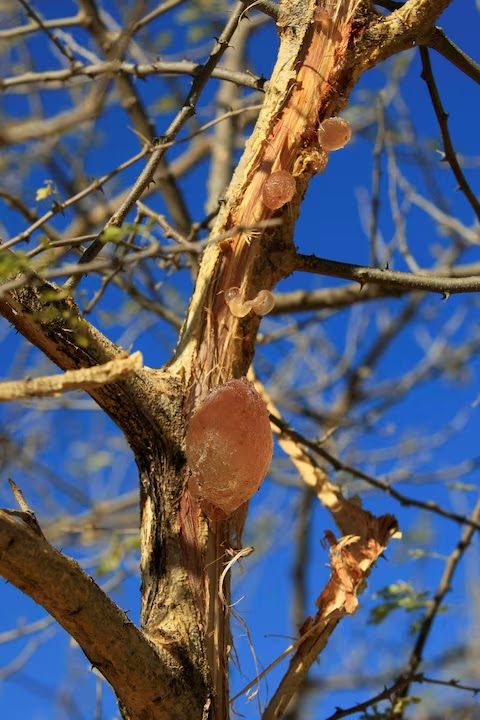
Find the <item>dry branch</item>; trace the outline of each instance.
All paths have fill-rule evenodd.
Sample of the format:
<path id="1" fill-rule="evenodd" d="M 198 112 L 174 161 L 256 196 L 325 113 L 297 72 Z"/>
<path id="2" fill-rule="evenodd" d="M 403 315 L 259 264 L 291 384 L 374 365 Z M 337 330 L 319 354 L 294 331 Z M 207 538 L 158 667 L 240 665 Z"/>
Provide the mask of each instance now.
<path id="1" fill-rule="evenodd" d="M 102 365 L 77 370 L 67 371 L 62 375 L 41 377 L 30 379 L 0 383 L 0 402 L 11 401 L 29 398 L 50 396 L 62 393 L 67 391 L 80 389 L 87 390 L 123 379 L 141 368 L 143 364 L 143 359 L 140 352 L 135 352 L 131 356 L 119 357 Z"/>
<path id="2" fill-rule="evenodd" d="M 41 86 L 45 88 L 55 88 L 62 87 L 65 82 L 71 85 L 86 84 L 89 79 L 105 75 L 130 75 L 135 78 L 144 79 L 150 76 L 188 75 L 194 78 L 201 72 L 202 66 L 197 63 L 184 60 L 171 62 L 157 60 L 151 63 L 141 64 L 136 64 L 129 62 L 108 61 L 87 65 L 63 68 L 59 70 L 49 70 L 38 72 L 29 71 L 6 78 L 0 80 L 0 91 L 25 85 Z M 211 77 L 223 80 L 236 85 L 250 88 L 256 90 L 263 91 L 267 81 L 263 78 L 255 76 L 249 73 L 223 68 L 215 68 L 211 73 Z"/>
<path id="3" fill-rule="evenodd" d="M 433 598 L 429 603 L 427 610 L 420 624 L 415 644 L 411 652 L 406 673 L 407 682 L 393 695 L 398 698 L 403 698 L 407 696 L 412 678 L 421 665 L 425 646 L 430 635 L 433 625 L 439 614 L 445 597 L 452 588 L 452 580 L 460 562 L 473 539 L 475 532 L 474 526 L 470 526 L 464 529 L 455 547 L 448 557 L 436 592 Z M 480 519 L 480 500 L 478 500 L 470 518 L 473 523 L 478 523 Z"/>
<path id="4" fill-rule="evenodd" d="M 308 272 L 346 279 L 353 280 L 359 283 L 359 292 L 364 285 L 377 285 L 399 291 L 411 290 L 436 292 L 446 297 L 458 293 L 476 292 L 480 291 L 480 275 L 447 277 L 439 275 L 434 271 L 411 273 L 364 266 L 324 259 L 312 255 L 308 256 L 297 254 L 292 261 L 292 265 L 297 271 Z M 461 274 L 461 267 L 457 269 Z"/>
<path id="5" fill-rule="evenodd" d="M 365 588 L 365 581 L 372 567 L 398 529 L 397 521 L 393 515 L 387 514 L 377 517 L 344 498 L 340 489 L 331 482 L 325 470 L 318 465 L 302 446 L 281 430 L 277 422 L 271 425 L 282 448 L 292 460 L 302 479 L 316 494 L 321 503 L 329 510 L 342 535 L 338 542 L 330 531 L 325 534 L 330 544 L 331 578 L 316 602 L 319 609 L 314 618 L 309 617 L 302 626 L 300 641 L 287 671 L 263 715 L 263 720 L 272 720 L 281 717 L 292 697 L 298 690 L 312 664 L 325 647 L 338 622 L 346 615 L 354 613 L 358 605 L 357 595 Z M 255 380 L 256 388 L 263 398 L 271 415 L 279 417 L 278 411 L 260 382 Z M 306 637 L 302 643 L 302 634 Z"/>
<path id="6" fill-rule="evenodd" d="M 97 668 L 112 686 L 129 717 L 156 720 L 184 720 L 188 717 L 201 717 L 201 708 L 197 707 L 198 700 L 192 687 L 185 681 L 182 694 L 177 692 L 181 678 L 177 668 L 164 665 L 153 647 L 129 619 L 82 569 L 76 561 L 63 555 L 26 525 L 0 510 L 0 575 L 44 607 L 80 645 L 93 666 Z"/>
<path id="7" fill-rule="evenodd" d="M 330 548 L 330 558 L 332 570 L 330 580 L 316 601 L 318 611 L 314 617 L 307 618 L 301 630 L 301 634 L 309 634 L 300 644 L 290 664 L 275 693 L 262 716 L 262 720 L 276 720 L 282 716 L 291 699 L 300 687 L 310 667 L 325 647 L 330 636 L 341 619 L 347 615 L 353 614 L 358 606 L 357 595 L 365 588 L 365 581 L 372 567 L 386 548 L 391 537 L 399 530 L 394 516 L 386 514 L 378 518 L 359 508 L 356 517 L 352 516 L 350 523 L 355 532 L 336 540 L 332 533 L 326 533 Z"/>

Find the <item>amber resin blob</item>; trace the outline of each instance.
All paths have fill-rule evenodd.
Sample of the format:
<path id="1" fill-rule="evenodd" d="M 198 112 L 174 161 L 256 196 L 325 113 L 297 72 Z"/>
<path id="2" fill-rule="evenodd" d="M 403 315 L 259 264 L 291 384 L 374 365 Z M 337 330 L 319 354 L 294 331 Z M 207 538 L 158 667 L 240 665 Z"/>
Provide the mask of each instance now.
<path id="1" fill-rule="evenodd" d="M 284 170 L 280 170 L 270 174 L 265 181 L 262 192 L 262 199 L 265 206 L 272 210 L 279 209 L 292 200 L 296 192 L 296 182 L 294 177 L 288 172 Z"/>
<path id="2" fill-rule="evenodd" d="M 325 119 L 320 125 L 318 131 L 318 137 L 319 143 L 324 150 L 329 151 L 337 150 L 343 148 L 349 141 L 351 137 L 351 127 L 348 121 L 342 118 L 336 117 Z"/>
<path id="3" fill-rule="evenodd" d="M 186 451 L 187 461 L 205 512 L 212 518 L 226 518 L 257 491 L 269 469 L 273 452 L 273 438 L 266 406 L 252 384 L 245 377 L 220 385 L 201 403 L 188 424 L 186 436 Z"/>

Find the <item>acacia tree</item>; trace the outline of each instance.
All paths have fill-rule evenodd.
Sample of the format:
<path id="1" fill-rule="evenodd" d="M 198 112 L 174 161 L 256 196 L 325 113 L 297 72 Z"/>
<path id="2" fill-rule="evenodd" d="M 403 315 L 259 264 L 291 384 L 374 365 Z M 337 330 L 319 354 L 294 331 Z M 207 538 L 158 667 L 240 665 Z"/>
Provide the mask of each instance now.
<path id="1" fill-rule="evenodd" d="M 192 415 L 214 388 L 249 374 L 268 409 L 274 434 L 296 470 L 295 486 L 304 490 L 297 511 L 299 534 L 296 619 L 300 633 L 284 654 L 289 659 L 283 676 L 262 711 L 263 718 L 300 717 L 310 669 L 345 616 L 355 614 L 368 575 L 399 527 L 389 501 L 374 515 L 346 494 L 353 478 L 412 508 L 431 513 L 464 527 L 435 592 L 423 605 L 404 584 L 402 601 L 425 610 L 407 660 L 362 704 L 331 715 L 338 718 L 389 702 L 381 717 L 402 717 L 409 703 L 409 686 L 428 680 L 422 672 L 423 649 L 458 562 L 478 526 L 480 505 L 469 515 L 450 506 L 406 495 L 392 484 L 409 473 L 409 460 L 426 441 L 401 441 L 387 450 L 387 461 L 397 461 L 387 480 L 363 471 L 349 449 L 387 417 L 393 405 L 423 383 L 459 375 L 476 355 L 480 337 L 473 328 L 453 343 L 460 316 L 438 305 L 438 295 L 473 293 L 480 287 L 477 264 L 468 257 L 469 246 L 478 242 L 478 228 L 454 216 L 432 180 L 430 198 L 413 188 L 399 169 L 395 138 L 402 124 L 389 126 L 387 108 L 397 95 L 402 73 L 394 64 L 372 113 L 350 117 L 355 133 L 376 130 L 371 211 L 369 221 L 370 265 L 361 266 L 297 252 L 293 236 L 306 188 L 319 171 L 329 176 L 328 120 L 345 110 L 363 73 L 416 46 L 442 140 L 444 157 L 475 219 L 480 220 L 480 207 L 457 157 L 431 67 L 431 47 L 474 82 L 480 78 L 478 66 L 435 25 L 449 0 L 372 3 L 368 0 L 234 4 L 227 10 L 205 3 L 188 4 L 190 28 L 214 30 L 218 37 L 206 61 L 153 59 L 166 39 L 157 32 L 184 2 L 125 5 L 120 25 L 109 3 L 79 0 L 77 13 L 63 18 L 43 18 L 39 7 L 23 1 L 11 4 L 11 25 L 0 32 L 11 67 L 1 86 L 6 95 L 0 141 L 6 152 L 6 182 L 0 193 L 6 209 L 1 256 L 0 314 L 65 374 L 3 383 L 0 399 L 17 401 L 82 388 L 122 431 L 135 457 L 140 485 L 141 626 L 137 628 L 79 564 L 52 547 L 66 527 L 40 522 L 28 501 L 28 489 L 16 476 L 12 486 L 19 509 L 0 512 L 0 573 L 39 604 L 77 641 L 90 662 L 112 687 L 124 718 L 229 718 L 230 598 L 227 569 L 248 552 L 240 544 L 247 503 L 233 513 L 210 513 L 185 458 L 185 437 Z M 101 304 L 109 313 L 119 294 L 178 333 L 175 352 L 160 370 L 145 367 L 139 352 L 128 353 L 110 339 Z M 328 510 L 338 530 L 325 533 L 330 549 L 330 575 L 312 610 L 305 607 L 305 530 L 315 500 Z M 97 131 L 116 132 L 117 117 L 126 117 L 141 146 L 127 161 L 116 154 L 113 166 L 88 179 L 80 160 L 98 140 Z M 259 337 L 260 316 L 244 303 L 299 272 L 351 281 L 329 288 L 275 292 L 277 328 Z M 438 340 L 425 336 L 420 359 L 386 379 L 380 363 L 404 329 L 413 324 L 440 327 Z M 249 42 L 268 23 L 276 23 L 279 39 L 277 59 L 268 82 L 250 69 Z M 419 207 L 448 237 L 441 247 L 415 253 L 405 226 L 407 207 Z M 208 216 L 195 221 L 177 180 L 203 162 L 208 156 Z M 163 86 L 180 109 L 165 123 L 161 106 L 148 107 L 139 82 L 167 76 Z M 321 330 L 321 321 L 347 307 L 352 314 L 344 358 Z M 48 168 L 51 176 L 36 195 L 53 203 L 46 212 L 36 210 L 22 192 L 22 179 L 33 183 L 32 168 Z M 390 210 L 397 229 L 389 244 L 380 233 L 383 162 L 387 162 Z M 299 383 L 293 370 L 307 348 L 316 359 L 316 384 Z M 167 289 L 182 286 L 181 271 L 187 269 L 195 283 L 182 323 L 177 298 Z M 285 361 L 261 351 L 283 337 L 294 337 L 294 348 Z M 210 87 L 218 79 L 214 120 L 201 126 L 194 115 L 213 98 Z M 471 459 L 464 468 L 436 468 L 438 478 L 459 479 L 474 469 Z M 409 152 L 428 181 L 431 165 L 412 142 Z M 401 601 L 389 585 L 379 611 L 385 615 Z M 376 328 L 354 314 L 356 308 L 375 305 Z M 19 461 L 14 437 L 6 434 L 9 462 Z M 458 430 L 458 421 L 428 443 L 433 447 Z M 255 124 L 232 177 L 241 137 Z M 193 77 L 187 94 L 170 78 L 184 75 Z M 292 380 L 289 394 L 277 380 L 280 370 Z M 112 502 L 91 511 L 116 517 Z M 62 101 L 50 109 L 44 98 L 55 91 Z M 368 349 L 364 353 L 356 323 L 368 334 Z M 30 100 L 27 109 L 14 105 L 20 91 Z M 115 323 L 131 323 L 127 304 Z M 274 464 L 272 479 L 291 477 Z M 462 323 L 476 301 L 462 303 Z M 256 346 L 260 361 L 255 375 L 251 367 Z M 300 323 L 291 319 L 298 312 L 308 313 Z M 238 309 L 228 302 L 233 287 Z M 48 43 L 49 56 L 36 43 Z"/>

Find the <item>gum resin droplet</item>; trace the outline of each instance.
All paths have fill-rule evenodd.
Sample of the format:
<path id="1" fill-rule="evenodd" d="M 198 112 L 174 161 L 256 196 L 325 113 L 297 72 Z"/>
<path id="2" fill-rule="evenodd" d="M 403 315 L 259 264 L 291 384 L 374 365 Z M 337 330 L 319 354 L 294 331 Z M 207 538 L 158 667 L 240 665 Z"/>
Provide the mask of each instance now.
<path id="1" fill-rule="evenodd" d="M 329 151 L 337 150 L 343 148 L 349 141 L 351 137 L 351 127 L 348 121 L 342 118 L 335 117 L 333 118 L 328 118 L 321 123 L 318 130 L 318 137 L 319 143 L 324 150 Z"/>
<path id="2" fill-rule="evenodd" d="M 262 192 L 262 199 L 265 206 L 272 210 L 276 210 L 282 207 L 287 203 L 291 201 L 296 192 L 296 182 L 294 177 L 288 172 L 284 170 L 280 170 L 270 174 L 265 181 Z"/>
<path id="3" fill-rule="evenodd" d="M 199 406 L 189 421 L 186 436 L 186 455 L 189 468 L 196 483 L 204 509 L 211 517 L 220 518 L 229 516 L 258 490 L 269 469 L 273 452 L 273 438 L 266 406 L 252 384 L 245 378 L 239 378 L 218 386 L 211 393 Z"/>
<path id="4" fill-rule="evenodd" d="M 253 301 L 252 309 L 254 313 L 260 316 L 264 316 L 271 312 L 275 304 L 275 300 L 273 294 L 268 290 L 261 290 Z"/>
<path id="5" fill-rule="evenodd" d="M 252 307 L 251 302 L 245 301 L 244 300 L 241 294 L 240 288 L 236 287 L 232 287 L 225 291 L 225 300 L 232 314 L 236 317 L 241 318 L 246 316 L 250 311 Z"/>
<path id="6" fill-rule="evenodd" d="M 260 316 L 266 315 L 273 309 L 275 302 L 273 294 L 267 290 L 262 290 L 251 300 L 244 300 L 239 287 L 232 287 L 225 291 L 225 300 L 232 314 L 236 317 L 241 318 L 246 316 L 251 310 L 256 314 Z"/>

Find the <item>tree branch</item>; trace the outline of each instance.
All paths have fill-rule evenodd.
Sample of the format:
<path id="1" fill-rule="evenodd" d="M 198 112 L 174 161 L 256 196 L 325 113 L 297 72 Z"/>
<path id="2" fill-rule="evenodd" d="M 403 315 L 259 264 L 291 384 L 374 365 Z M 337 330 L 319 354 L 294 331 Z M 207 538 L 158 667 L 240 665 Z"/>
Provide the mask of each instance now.
<path id="1" fill-rule="evenodd" d="M 189 75 L 194 78 L 204 69 L 201 64 L 185 60 L 168 62 L 168 61 L 157 60 L 150 63 L 140 64 L 124 61 L 109 61 L 87 65 L 77 65 L 56 70 L 46 70 L 38 72 L 30 71 L 6 78 L 0 79 L 0 90 L 7 90 L 18 86 L 39 84 L 46 88 L 50 87 L 54 89 L 61 87 L 66 83 L 75 84 L 79 82 L 107 74 L 112 75 L 130 75 L 138 79 L 144 79 L 150 76 Z M 250 73 L 223 68 L 215 68 L 211 73 L 211 77 L 227 81 L 236 85 L 250 88 L 256 90 L 263 91 L 267 82 L 266 78 L 258 77 Z"/>
<path id="2" fill-rule="evenodd" d="M 444 570 L 434 597 L 429 603 L 428 608 L 418 630 L 416 641 L 410 656 L 406 675 L 408 679 L 417 671 L 421 663 L 424 649 L 434 622 L 437 617 L 446 594 L 451 590 L 453 577 L 458 565 L 472 541 L 475 533 L 475 528 L 473 524 L 464 529 L 458 542 L 446 561 Z M 471 522 L 478 524 L 480 517 L 480 500 L 478 500 L 470 518 Z M 394 694 L 398 698 L 403 698 L 408 695 L 410 680 Z M 403 710 L 401 710 L 394 718 L 403 717 Z"/>
<path id="3" fill-rule="evenodd" d="M 375 284 L 387 288 L 397 289 L 401 291 L 412 290 L 435 292 L 441 294 L 446 298 L 452 294 L 476 292 L 480 291 L 480 275 L 460 277 L 435 276 L 427 271 L 423 274 L 386 270 L 320 258 L 314 255 L 308 256 L 301 254 L 296 254 L 292 261 L 293 270 L 313 273 L 357 281 L 361 287 L 367 284 Z"/>
<path id="4" fill-rule="evenodd" d="M 91 663 L 101 672 L 114 689 L 121 704 L 126 709 L 126 716 L 150 718 L 154 720 L 184 720 L 188 717 L 202 717 L 202 708 L 198 707 L 198 698 L 193 687 L 182 675 L 178 667 L 168 667 L 159 657 L 153 647 L 129 619 L 82 569 L 76 561 L 63 555 L 51 546 L 41 535 L 37 534 L 26 525 L 0 510 L 0 575 L 45 608 L 80 645 Z"/>
<path id="5" fill-rule="evenodd" d="M 343 537 L 337 542 L 331 533 L 326 534 L 331 545 L 330 556 L 332 568 L 331 578 L 317 600 L 318 612 L 314 618 L 307 618 L 302 627 L 298 648 L 270 703 L 262 716 L 263 720 L 272 720 L 281 717 L 292 697 L 298 690 L 310 667 L 324 648 L 339 621 L 347 614 L 353 614 L 358 606 L 357 596 L 365 586 L 365 579 L 379 555 L 383 552 L 390 539 L 399 529 L 394 515 L 383 515 L 377 518 L 367 511 L 343 497 L 340 488 L 331 482 L 326 471 L 317 464 L 293 435 L 283 430 L 283 422 L 278 420 L 278 411 L 262 385 L 257 379 L 255 385 L 263 398 L 272 417 L 272 426 L 282 448 L 289 456 L 304 481 L 316 494 L 321 503 L 329 510 Z"/>
<path id="6" fill-rule="evenodd" d="M 321 443 L 309 440 L 296 431 L 292 429 L 275 415 L 271 415 L 271 422 L 278 427 L 283 434 L 292 438 L 298 446 L 302 445 L 314 451 L 338 472 L 343 472 L 355 478 L 362 480 L 371 486 L 384 492 L 395 499 L 403 506 L 410 506 L 434 513 L 458 523 L 480 530 L 480 523 L 472 520 L 464 515 L 447 510 L 430 500 L 424 501 L 415 499 L 401 493 L 386 481 L 377 478 L 357 468 L 345 463 L 322 446 Z M 309 472 L 313 477 L 313 471 L 309 469 L 307 473 L 301 474 L 305 482 Z M 312 469 L 317 465 L 309 459 Z M 324 469 L 318 471 L 326 478 Z M 344 532 L 348 528 L 341 527 Z M 326 492 L 330 487 L 326 485 Z M 315 487 L 310 481 L 308 484 Z"/>
<path id="7" fill-rule="evenodd" d="M 41 377 L 20 381 L 11 381 L 0 383 L 0 402 L 19 400 L 28 398 L 52 396 L 66 391 L 80 389 L 87 390 L 123 379 L 141 368 L 143 364 L 143 358 L 139 351 L 130 356 L 120 357 L 104 364 L 82 369 L 68 371 L 61 375 Z"/>
<path id="8" fill-rule="evenodd" d="M 359 63 L 363 66 L 362 71 L 374 67 L 391 56 L 420 44 L 424 44 L 424 38 L 428 36 L 437 19 L 453 0 L 409 0 L 386 17 L 372 12 L 370 24 L 366 28 L 358 42 L 356 48 Z"/>
<path id="9" fill-rule="evenodd" d="M 477 83 L 480 83 L 480 65 L 471 58 L 448 37 L 441 27 L 435 27 L 427 36 L 422 43 L 440 54 L 466 75 Z"/>
<path id="10" fill-rule="evenodd" d="M 433 73 L 428 48 L 421 46 L 420 51 L 422 66 L 421 78 L 426 82 L 428 90 L 441 133 L 445 153 L 444 160 L 448 162 L 457 181 L 459 188 L 464 194 L 475 214 L 478 221 L 480 221 L 480 202 L 468 183 L 458 160 L 451 138 L 448 126 L 448 116 L 443 107 L 435 79 Z"/>
<path id="11" fill-rule="evenodd" d="M 302 290 L 280 293 L 275 293 L 275 305 L 270 314 L 272 316 L 288 315 L 303 312 L 310 312 L 318 310 L 340 310 L 358 303 L 387 298 L 400 298 L 405 294 L 406 290 L 399 288 L 383 287 L 379 285 L 368 284 L 361 289 L 356 282 L 340 288 L 330 288 L 307 291 Z"/>

